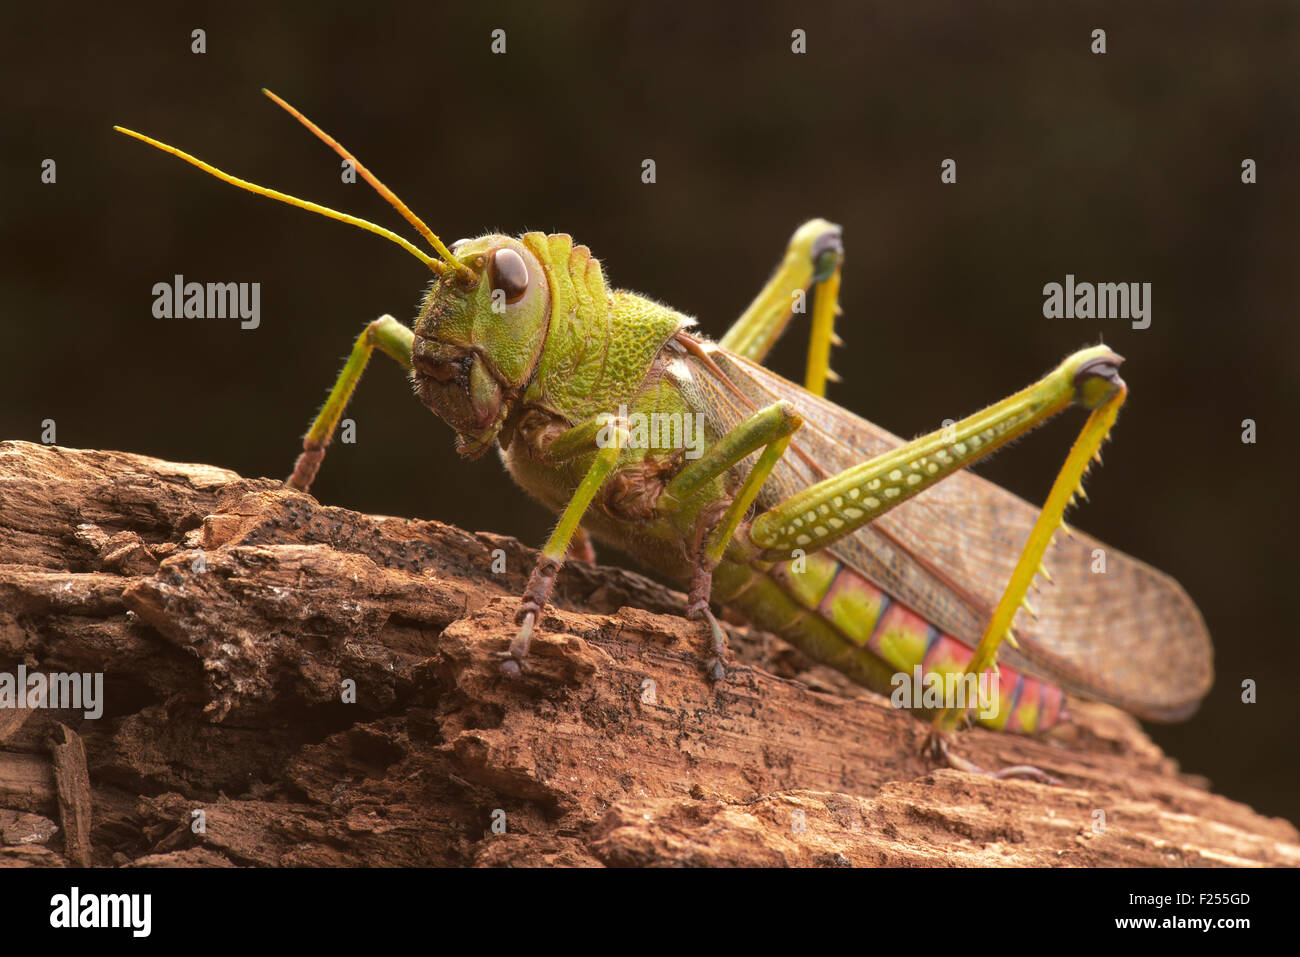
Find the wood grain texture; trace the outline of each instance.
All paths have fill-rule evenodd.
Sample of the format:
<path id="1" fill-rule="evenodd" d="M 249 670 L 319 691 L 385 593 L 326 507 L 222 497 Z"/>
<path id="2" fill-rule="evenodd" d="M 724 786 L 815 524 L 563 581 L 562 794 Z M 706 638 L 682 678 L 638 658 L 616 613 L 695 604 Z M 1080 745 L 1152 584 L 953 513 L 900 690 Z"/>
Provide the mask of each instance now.
<path id="1" fill-rule="evenodd" d="M 92 800 L 85 748 L 78 734 L 62 723 L 57 723 L 51 731 L 48 740 L 56 787 L 57 797 L 64 842 L 64 855 L 70 864 L 79 867 L 91 866 L 92 860 L 91 834 L 92 814 Z"/>
<path id="2" fill-rule="evenodd" d="M 920 756 L 926 726 L 762 632 L 731 628 L 738 665 L 726 682 L 713 687 L 701 677 L 702 627 L 679 618 L 684 597 L 631 572 L 583 564 L 566 565 L 534 646 L 533 666 L 517 681 L 500 676 L 497 656 L 513 635 L 512 615 L 535 553 L 511 539 L 430 522 L 358 514 L 214 467 L 171 463 L 135 455 L 0 442 L 0 670 L 103 672 L 106 710 L 96 721 L 73 711 L 35 712 L 0 744 L 0 810 L 54 818 L 58 798 L 46 736 L 61 721 L 84 742 L 94 816 L 90 839 L 94 864 L 149 866 L 532 865 L 1071 866 L 1300 865 L 1300 836 L 1289 822 L 1262 817 L 1178 770 L 1127 715 L 1103 705 L 1073 703 L 1075 722 L 1036 739 L 973 730 L 957 740 L 962 755 L 986 767 L 1031 763 L 1065 780 L 1061 788 L 937 769 Z M 19 846 L 0 845 L 0 865 L 66 864 L 64 837 L 31 824 Z M 489 571 L 498 547 L 507 559 L 504 574 Z"/>

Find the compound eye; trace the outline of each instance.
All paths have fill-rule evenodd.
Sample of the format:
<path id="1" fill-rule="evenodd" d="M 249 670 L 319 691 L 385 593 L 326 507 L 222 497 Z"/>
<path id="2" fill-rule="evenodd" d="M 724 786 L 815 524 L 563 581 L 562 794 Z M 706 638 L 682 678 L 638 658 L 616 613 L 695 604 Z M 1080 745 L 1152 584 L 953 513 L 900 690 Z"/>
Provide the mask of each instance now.
<path id="1" fill-rule="evenodd" d="M 494 291 L 498 289 L 503 291 L 507 303 L 512 303 L 520 299 L 527 290 L 529 283 L 528 269 L 521 255 L 511 248 L 500 248 L 494 255 L 491 266 L 491 284 Z"/>

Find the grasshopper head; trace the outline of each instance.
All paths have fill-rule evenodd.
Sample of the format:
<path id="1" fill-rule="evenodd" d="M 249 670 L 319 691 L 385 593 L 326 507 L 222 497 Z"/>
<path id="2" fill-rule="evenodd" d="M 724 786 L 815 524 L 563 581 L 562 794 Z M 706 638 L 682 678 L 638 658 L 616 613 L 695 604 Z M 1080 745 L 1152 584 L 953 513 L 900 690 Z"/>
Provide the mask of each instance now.
<path id="1" fill-rule="evenodd" d="M 429 267 L 437 277 L 426 296 L 416 327 L 412 359 L 416 390 L 423 402 L 458 432 L 458 447 L 462 454 L 475 457 L 493 444 L 538 363 L 549 320 L 551 288 L 536 256 L 521 241 L 497 234 L 455 244 L 454 252 L 416 215 L 343 146 L 281 98 L 265 89 L 266 94 L 341 156 L 422 235 L 438 256 L 431 256 L 392 231 L 359 218 L 233 176 L 181 150 L 119 126 L 117 130 L 171 154 L 236 187 L 361 228 L 392 241 Z"/>
<path id="2" fill-rule="evenodd" d="M 470 269 L 464 273 L 450 270 L 431 285 L 414 328 L 413 375 L 416 391 L 422 402 L 457 431 L 460 454 L 474 458 L 492 445 L 536 367 L 549 323 L 550 295 L 547 280 L 535 255 L 518 239 L 496 234 L 452 244 L 453 256 Z"/>

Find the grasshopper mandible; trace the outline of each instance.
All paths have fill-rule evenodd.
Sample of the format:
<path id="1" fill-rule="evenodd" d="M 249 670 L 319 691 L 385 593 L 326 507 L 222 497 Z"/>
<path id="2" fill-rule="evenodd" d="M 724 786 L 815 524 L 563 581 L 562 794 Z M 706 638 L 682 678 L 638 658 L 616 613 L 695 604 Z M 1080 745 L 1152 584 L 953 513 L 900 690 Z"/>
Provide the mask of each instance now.
<path id="1" fill-rule="evenodd" d="M 430 243 L 436 258 L 383 227 L 233 177 L 180 150 L 119 126 L 118 130 L 185 160 L 232 185 L 366 229 L 400 245 L 435 273 L 413 329 L 386 315 L 366 326 L 306 438 L 288 485 L 307 492 L 352 393 L 376 348 L 407 368 L 419 399 L 456 431 L 458 452 L 473 458 L 495 446 L 515 482 L 561 516 L 531 573 L 515 619 L 520 631 L 502 655 L 502 672 L 517 676 L 566 555 L 588 551 L 588 532 L 689 588 L 686 615 L 708 627 L 710 678 L 723 678 L 728 662 L 725 635 L 710 605 L 725 605 L 859 682 L 887 695 L 898 675 L 976 676 L 997 671 L 999 694 L 979 719 L 989 727 L 1032 733 L 1062 719 L 1065 690 L 1109 702 L 1146 719 L 1179 720 L 1194 711 L 1212 683 L 1211 641 L 1199 612 L 1176 580 L 1109 547 L 1103 575 L 1093 571 L 1095 539 L 1065 529 L 1062 519 L 1127 396 L 1117 355 L 1103 345 L 1077 351 L 1035 384 L 942 430 L 906 442 L 824 399 L 843 258 L 839 227 L 816 219 L 797 229 L 773 277 L 723 338 L 714 344 L 691 330 L 695 320 L 636 293 L 609 288 L 599 261 L 565 234 L 486 235 L 447 246 L 349 152 L 281 98 L 265 92 L 352 165 Z M 1073 404 L 1090 413 L 1041 510 L 964 468 Z M 760 366 L 807 293 L 814 297 L 805 389 Z M 705 442 L 694 458 L 684 455 L 679 430 L 639 428 L 647 416 L 702 423 Z M 940 732 L 953 728 L 967 709 L 946 703 L 930 711 Z"/>

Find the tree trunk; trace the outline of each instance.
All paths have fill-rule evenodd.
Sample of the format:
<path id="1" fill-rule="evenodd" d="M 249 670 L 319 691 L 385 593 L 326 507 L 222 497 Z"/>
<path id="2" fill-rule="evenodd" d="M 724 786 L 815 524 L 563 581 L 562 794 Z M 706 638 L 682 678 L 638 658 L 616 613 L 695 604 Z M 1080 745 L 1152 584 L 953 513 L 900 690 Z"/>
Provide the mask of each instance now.
<path id="1" fill-rule="evenodd" d="M 0 446 L 0 674 L 103 673 L 102 715 L 86 717 L 87 707 L 0 708 L 0 864 L 195 865 L 1109 865 L 1300 864 L 1300 837 L 1293 825 L 1214 794 L 1158 750 L 1133 719 L 1107 706 L 1075 702 L 1075 722 L 1036 739 L 974 730 L 959 735 L 957 751 L 984 767 L 1033 764 L 1064 780 L 1061 787 L 939 769 L 921 756 L 927 726 L 761 632 L 730 628 L 738 666 L 716 687 L 702 677 L 703 627 L 680 618 L 684 597 L 633 573 L 572 562 L 564 568 L 523 677 L 507 680 L 497 667 L 535 553 L 509 538 L 428 522 L 359 514 L 215 467 L 177 464 L 130 454 L 2 442 Z"/>

